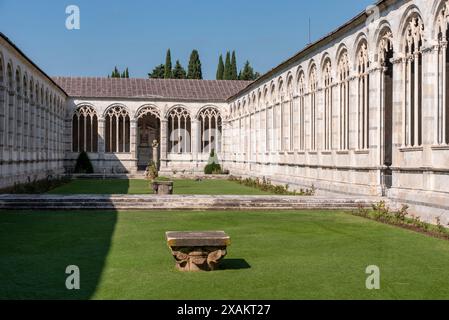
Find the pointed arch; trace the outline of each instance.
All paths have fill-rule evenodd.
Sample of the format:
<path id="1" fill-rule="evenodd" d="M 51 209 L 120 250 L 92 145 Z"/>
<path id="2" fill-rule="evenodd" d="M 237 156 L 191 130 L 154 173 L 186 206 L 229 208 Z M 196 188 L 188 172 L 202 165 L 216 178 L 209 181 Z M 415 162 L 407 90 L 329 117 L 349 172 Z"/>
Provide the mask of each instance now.
<path id="1" fill-rule="evenodd" d="M 217 153 L 221 153 L 222 133 L 222 116 L 220 110 L 215 106 L 210 105 L 202 107 L 198 114 L 197 118 L 200 122 L 200 152 L 205 153 L 209 153 L 213 150 Z"/>
<path id="2" fill-rule="evenodd" d="M 368 43 L 366 39 L 361 39 L 357 46 L 356 55 L 356 60 L 357 94 L 357 148 L 361 150 L 365 150 L 369 148 L 369 91 L 370 79 L 369 70 L 370 66 L 368 50 Z"/>
<path id="3" fill-rule="evenodd" d="M 333 114 L 333 84 L 332 67 L 332 63 L 330 58 L 328 55 L 324 57 L 322 64 L 323 71 L 322 69 L 324 92 L 324 131 L 323 140 L 324 150 L 332 150 Z"/>
<path id="4" fill-rule="evenodd" d="M 416 147 L 422 145 L 422 106 L 423 94 L 422 90 L 423 80 L 423 55 L 424 29 L 424 23 L 417 9 L 411 6 L 403 19 L 404 25 L 403 25 L 401 46 L 402 54 L 406 60 L 405 71 L 405 96 L 404 103 L 405 101 L 404 137 L 403 144 L 407 147 Z"/>
<path id="5" fill-rule="evenodd" d="M 339 143 L 340 150 L 349 150 L 349 114 L 350 106 L 349 108 L 350 90 L 350 65 L 348 51 L 342 47 L 339 53 L 338 60 L 338 70 L 339 92 L 339 99 L 340 103 L 339 112 L 339 137 L 340 145 Z"/>
<path id="6" fill-rule="evenodd" d="M 105 125 L 105 149 L 106 153 L 130 153 L 130 118 L 129 113 L 127 109 L 124 105 L 119 104 L 115 104 L 110 106 L 106 109 L 104 113 Z"/>
<path id="7" fill-rule="evenodd" d="M 72 118 L 72 152 L 98 152 L 98 118 L 97 113 L 93 105 L 87 104 L 82 104 L 77 106 L 73 113 Z"/>
<path id="8" fill-rule="evenodd" d="M 187 109 L 183 105 L 178 105 L 171 108 L 167 113 L 169 134 L 169 147 L 170 153 L 191 153 L 191 116 Z"/>

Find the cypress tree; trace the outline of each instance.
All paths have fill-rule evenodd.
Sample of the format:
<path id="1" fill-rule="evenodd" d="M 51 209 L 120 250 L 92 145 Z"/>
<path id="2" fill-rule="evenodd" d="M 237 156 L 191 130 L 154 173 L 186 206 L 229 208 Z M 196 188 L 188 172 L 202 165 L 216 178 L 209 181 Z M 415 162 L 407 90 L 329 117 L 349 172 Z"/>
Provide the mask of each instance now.
<path id="1" fill-rule="evenodd" d="M 170 49 L 167 50 L 166 59 L 164 73 L 164 77 L 165 79 L 169 79 L 172 78 L 172 67 L 171 54 Z"/>
<path id="2" fill-rule="evenodd" d="M 129 78 L 129 71 L 127 66 L 125 73 L 125 77 L 128 78 Z"/>
<path id="3" fill-rule="evenodd" d="M 172 77 L 175 79 L 185 79 L 186 77 L 186 72 L 185 70 L 180 63 L 179 60 L 177 60 L 175 66 L 174 70 L 173 68 Z"/>
<path id="4" fill-rule="evenodd" d="M 111 78 L 120 78 L 120 74 L 118 70 L 117 66 L 116 66 L 113 71 L 111 75 Z"/>
<path id="5" fill-rule="evenodd" d="M 229 50 L 226 54 L 226 58 L 225 63 L 223 77 L 224 80 L 230 80 L 231 78 L 231 63 L 230 54 Z"/>
<path id="6" fill-rule="evenodd" d="M 237 64 L 235 51 L 232 52 L 231 67 L 230 76 L 230 80 L 238 80 L 238 77 Z"/>
<path id="7" fill-rule="evenodd" d="M 221 56 L 220 54 L 219 61 L 217 69 L 216 80 L 223 80 L 224 76 L 224 64 L 222 54 Z"/>
<path id="8" fill-rule="evenodd" d="M 126 78 L 126 73 L 127 72 L 123 71 L 120 77 L 121 78 Z"/>
<path id="9" fill-rule="evenodd" d="M 247 80 L 245 81 L 255 80 L 255 75 L 254 71 L 249 62 L 250 61 L 246 61 L 246 62 L 243 69 L 240 71 L 239 80 Z"/>
<path id="10" fill-rule="evenodd" d="M 199 54 L 197 50 L 193 50 L 191 54 L 188 67 L 188 71 L 187 78 L 190 79 L 202 79 L 202 75 L 201 62 L 199 56 Z"/>

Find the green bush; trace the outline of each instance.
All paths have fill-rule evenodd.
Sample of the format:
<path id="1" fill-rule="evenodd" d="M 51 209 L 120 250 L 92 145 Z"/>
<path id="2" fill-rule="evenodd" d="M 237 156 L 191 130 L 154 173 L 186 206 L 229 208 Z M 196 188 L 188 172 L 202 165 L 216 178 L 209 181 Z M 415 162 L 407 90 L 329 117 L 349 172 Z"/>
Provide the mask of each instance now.
<path id="1" fill-rule="evenodd" d="M 221 166 L 219 164 L 213 163 L 205 166 L 204 173 L 209 175 L 212 174 L 221 174 L 222 172 Z"/>
<path id="2" fill-rule="evenodd" d="M 223 171 L 222 170 L 221 165 L 217 163 L 218 161 L 214 150 L 212 150 L 207 164 L 204 169 L 204 173 L 207 175 L 214 174 L 222 174 Z"/>
<path id="3" fill-rule="evenodd" d="M 158 178 L 158 171 L 157 166 L 152 160 L 149 165 L 147 167 L 145 174 L 147 179 L 152 180 L 154 180 Z"/>
<path id="4" fill-rule="evenodd" d="M 313 196 L 315 193 L 315 187 L 313 186 L 309 189 L 301 189 L 298 191 L 289 191 L 289 185 L 276 185 L 272 184 L 270 180 L 264 177 L 261 179 L 255 178 L 257 179 L 247 178 L 244 179 L 240 177 L 230 177 L 229 180 L 249 187 L 258 189 L 262 191 L 273 193 L 279 195 L 286 195 L 309 196 Z"/>
<path id="5" fill-rule="evenodd" d="M 90 174 L 94 173 L 93 167 L 91 162 L 86 152 L 84 152 L 84 151 L 80 153 L 76 162 L 74 173 L 79 174 Z"/>

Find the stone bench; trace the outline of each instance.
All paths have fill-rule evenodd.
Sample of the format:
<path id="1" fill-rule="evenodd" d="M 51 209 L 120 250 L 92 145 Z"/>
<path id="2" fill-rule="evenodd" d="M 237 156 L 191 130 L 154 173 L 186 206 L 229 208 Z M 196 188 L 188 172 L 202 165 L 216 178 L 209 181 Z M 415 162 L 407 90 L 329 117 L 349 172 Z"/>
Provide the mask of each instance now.
<path id="1" fill-rule="evenodd" d="M 175 259 L 177 269 L 184 272 L 205 271 L 212 271 L 217 269 L 221 260 L 227 255 L 227 248 L 230 244 L 230 237 L 223 231 L 214 231 L 212 232 L 166 232 L 167 243 L 171 250 L 172 254 Z"/>

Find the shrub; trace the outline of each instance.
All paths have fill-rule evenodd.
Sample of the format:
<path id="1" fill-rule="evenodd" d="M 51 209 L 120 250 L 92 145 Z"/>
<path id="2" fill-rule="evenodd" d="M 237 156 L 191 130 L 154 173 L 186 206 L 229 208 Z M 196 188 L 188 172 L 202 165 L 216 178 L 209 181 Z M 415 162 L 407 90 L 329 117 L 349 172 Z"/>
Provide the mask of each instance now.
<path id="1" fill-rule="evenodd" d="M 91 162 L 86 152 L 84 152 L 84 151 L 80 153 L 76 162 L 74 173 L 79 174 L 90 174 L 94 173 L 93 167 Z"/>
<path id="2" fill-rule="evenodd" d="M 157 177 L 158 179 L 158 170 L 156 164 L 152 161 L 151 160 L 148 166 L 147 166 L 145 174 L 146 178 L 150 180 L 155 180 Z"/>
<path id="3" fill-rule="evenodd" d="M 212 150 L 209 157 L 208 164 L 206 165 L 204 169 L 204 173 L 207 175 L 214 174 L 222 174 L 222 169 L 220 164 L 218 164 L 218 160 L 217 158 L 214 150 Z"/>
<path id="4" fill-rule="evenodd" d="M 289 191 L 289 185 L 273 185 L 270 180 L 264 177 L 262 179 L 258 179 L 247 178 L 243 179 L 240 177 L 232 177 L 232 176 L 228 179 L 230 180 L 246 186 L 258 189 L 262 191 L 269 192 L 279 195 L 292 195 L 307 196 L 311 196 L 315 194 L 315 189 L 313 185 L 310 189 L 301 189 L 299 192 L 295 191 Z"/>

